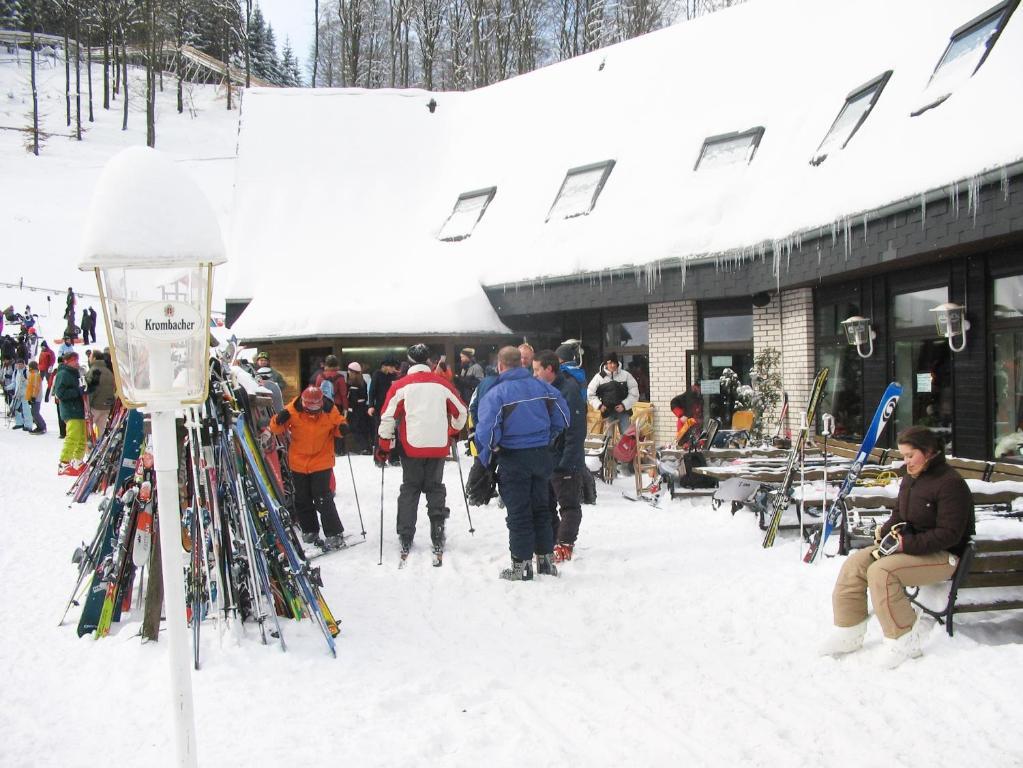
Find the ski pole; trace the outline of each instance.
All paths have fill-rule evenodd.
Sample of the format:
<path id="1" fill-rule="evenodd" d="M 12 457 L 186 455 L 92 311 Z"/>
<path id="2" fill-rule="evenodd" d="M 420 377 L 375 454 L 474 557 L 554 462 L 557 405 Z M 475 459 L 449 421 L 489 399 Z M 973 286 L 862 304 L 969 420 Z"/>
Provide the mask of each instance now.
<path id="1" fill-rule="evenodd" d="M 457 441 L 452 446 L 459 472 L 460 478 L 460 485 L 461 487 L 469 524 L 469 533 L 474 536 L 475 530 L 472 523 L 465 487 L 465 483 L 461 465 L 459 453 L 457 447 Z"/>
<path id="2" fill-rule="evenodd" d="M 384 474 L 386 463 L 381 468 L 380 517 L 380 557 L 378 565 L 382 565 L 383 541 L 384 508 Z"/>
<path id="3" fill-rule="evenodd" d="M 365 540 L 367 534 L 365 528 L 361 511 L 361 506 L 359 500 L 356 481 L 355 482 L 354 471 L 351 459 L 350 453 L 346 452 L 346 455 L 348 460 L 355 498 L 361 529 L 362 527 L 361 534 Z"/>

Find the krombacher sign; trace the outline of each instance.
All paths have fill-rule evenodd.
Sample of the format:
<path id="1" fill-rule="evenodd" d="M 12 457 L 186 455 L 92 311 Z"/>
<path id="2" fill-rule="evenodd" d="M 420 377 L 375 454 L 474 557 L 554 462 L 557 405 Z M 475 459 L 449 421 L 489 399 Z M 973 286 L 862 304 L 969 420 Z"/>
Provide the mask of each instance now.
<path id="1" fill-rule="evenodd" d="M 170 300 L 166 301 L 143 302 L 134 307 L 131 334 L 163 342 L 174 342 L 186 340 L 193 337 L 200 337 L 205 331 L 200 314 L 190 303 L 179 301 Z"/>

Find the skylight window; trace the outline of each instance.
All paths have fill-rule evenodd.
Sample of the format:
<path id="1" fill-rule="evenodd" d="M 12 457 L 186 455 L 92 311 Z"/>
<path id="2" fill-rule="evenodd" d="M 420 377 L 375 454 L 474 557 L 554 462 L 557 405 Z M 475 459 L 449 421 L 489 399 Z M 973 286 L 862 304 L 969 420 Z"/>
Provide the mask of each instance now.
<path id="1" fill-rule="evenodd" d="M 458 241 L 469 237 L 496 193 L 496 186 L 484 189 L 464 193 L 459 196 L 452 212 L 444 224 L 437 238 L 444 241 Z"/>
<path id="2" fill-rule="evenodd" d="M 814 166 L 824 161 L 828 155 L 845 147 L 862 124 L 866 119 L 892 74 L 890 69 L 868 83 L 856 89 L 848 95 L 840 112 L 811 161 Z"/>
<path id="3" fill-rule="evenodd" d="M 615 163 L 614 159 L 599 163 L 575 168 L 568 171 L 556 198 L 549 212 L 546 221 L 590 214 Z"/>
<path id="4" fill-rule="evenodd" d="M 924 92 L 922 106 L 911 114 L 915 116 L 943 103 L 956 88 L 977 72 L 987 57 L 1011 14 L 1019 4 L 1019 0 L 1005 0 L 953 32 L 949 43 L 934 71 Z"/>
<path id="5" fill-rule="evenodd" d="M 694 170 L 703 170 L 726 167 L 734 165 L 751 163 L 765 130 L 762 126 L 740 132 L 736 132 L 708 137 L 704 142 Z"/>

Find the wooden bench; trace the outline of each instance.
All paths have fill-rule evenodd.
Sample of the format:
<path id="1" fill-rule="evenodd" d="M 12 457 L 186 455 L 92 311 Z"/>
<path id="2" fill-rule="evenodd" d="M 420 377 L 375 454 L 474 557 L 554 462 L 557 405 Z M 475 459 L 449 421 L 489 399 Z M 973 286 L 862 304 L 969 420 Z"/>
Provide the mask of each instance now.
<path id="1" fill-rule="evenodd" d="M 946 603 L 939 611 L 920 602 L 919 587 L 907 591 L 911 601 L 926 613 L 944 624 L 949 635 L 953 636 L 953 616 L 959 613 L 1023 609 L 1023 591 L 1015 596 L 991 599 L 986 595 L 977 601 L 959 602 L 963 590 L 999 588 L 1023 588 L 1023 539 L 1002 540 L 974 540 L 968 545 L 951 580 Z"/>

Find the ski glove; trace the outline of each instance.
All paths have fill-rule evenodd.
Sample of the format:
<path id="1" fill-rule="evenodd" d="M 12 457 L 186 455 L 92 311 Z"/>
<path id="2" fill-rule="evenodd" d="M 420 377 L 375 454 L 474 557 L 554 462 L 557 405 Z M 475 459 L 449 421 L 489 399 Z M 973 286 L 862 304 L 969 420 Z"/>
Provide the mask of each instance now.
<path id="1" fill-rule="evenodd" d="M 477 458 L 469 472 L 465 487 L 466 499 L 471 506 L 482 506 L 488 504 L 495 494 L 497 483 L 495 473 L 489 468 L 484 465 Z"/>
<path id="2" fill-rule="evenodd" d="M 275 420 L 278 425 L 282 426 L 287 423 L 291 419 L 291 415 L 290 411 L 286 410 L 282 410 L 275 416 Z"/>
<path id="3" fill-rule="evenodd" d="M 384 468 L 388 461 L 391 448 L 391 440 L 380 438 L 378 442 L 378 446 L 374 454 L 374 462 L 377 467 Z"/>

